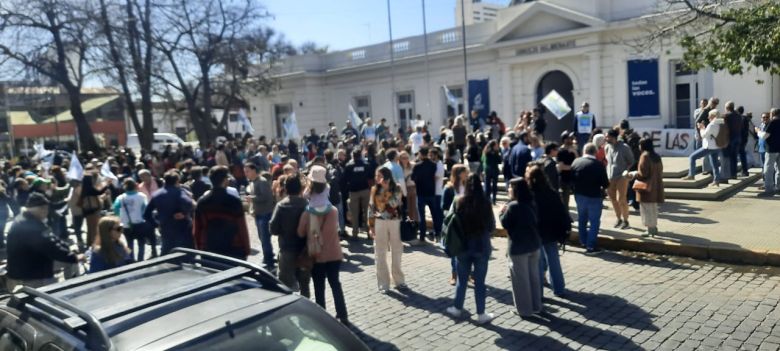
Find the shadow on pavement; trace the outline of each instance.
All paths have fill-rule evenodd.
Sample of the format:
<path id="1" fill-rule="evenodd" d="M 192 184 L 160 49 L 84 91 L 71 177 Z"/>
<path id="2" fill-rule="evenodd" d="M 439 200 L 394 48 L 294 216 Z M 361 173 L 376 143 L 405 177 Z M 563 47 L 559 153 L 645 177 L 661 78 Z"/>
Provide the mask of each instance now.
<path id="1" fill-rule="evenodd" d="M 407 289 L 402 292 L 391 290 L 388 292 L 388 296 L 397 300 L 406 306 L 410 306 L 419 309 L 428 311 L 433 314 L 439 314 L 446 315 L 445 311 L 447 307 L 452 306 L 452 298 L 448 297 L 441 297 L 434 299 L 416 292 L 411 289 Z"/>
<path id="2" fill-rule="evenodd" d="M 495 340 L 495 345 L 502 349 L 509 350 L 572 350 L 572 348 L 553 338 L 544 336 L 540 337 L 520 331 L 505 328 L 492 324 L 488 324 L 481 326 L 488 330 L 495 332 L 498 336 Z"/>
<path id="3" fill-rule="evenodd" d="M 547 302 L 575 312 L 587 319 L 601 324 L 612 325 L 620 325 L 645 330 L 656 331 L 660 330 L 652 322 L 652 315 L 641 308 L 620 297 L 603 294 L 596 294 L 584 292 L 569 291 L 565 300 L 559 299 L 548 299 Z M 559 319 L 559 321 L 568 323 L 573 321 Z"/>
<path id="4" fill-rule="evenodd" d="M 396 346 L 394 344 L 377 339 L 359 329 L 354 326 L 350 326 L 349 329 L 368 346 L 371 350 L 394 351 L 399 351 L 400 349 Z"/>
<path id="5" fill-rule="evenodd" d="M 570 339 L 578 343 L 600 350 L 612 350 L 617 351 L 638 348 L 639 346 L 630 339 L 624 336 L 609 330 L 602 329 L 584 324 L 571 320 L 563 319 L 549 313 L 545 313 L 543 317 L 534 317 L 533 322 L 565 335 Z M 558 349 L 558 347 L 550 347 L 549 341 L 543 340 L 538 340 L 529 345 L 529 349 Z"/>
<path id="6" fill-rule="evenodd" d="M 650 256 L 644 253 L 638 252 L 627 253 L 623 254 L 609 251 L 602 251 L 602 253 L 593 257 L 599 258 L 605 261 L 623 264 L 628 263 L 633 264 L 663 268 L 685 270 L 692 270 L 693 268 L 670 261 L 668 256 Z"/>

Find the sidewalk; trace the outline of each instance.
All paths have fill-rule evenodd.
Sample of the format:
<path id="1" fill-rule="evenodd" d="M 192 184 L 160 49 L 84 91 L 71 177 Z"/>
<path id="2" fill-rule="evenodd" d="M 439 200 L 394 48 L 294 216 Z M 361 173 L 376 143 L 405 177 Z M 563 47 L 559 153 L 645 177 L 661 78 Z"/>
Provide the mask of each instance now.
<path id="1" fill-rule="evenodd" d="M 670 200 L 660 206 L 658 223 L 659 235 L 655 238 L 646 238 L 640 237 L 644 230 L 638 211 L 632 211 L 629 220 L 632 228 L 626 230 L 612 229 L 617 220 L 609 202 L 603 202 L 609 207 L 603 210 L 599 243 L 601 247 L 613 250 L 628 250 L 682 256 L 700 259 L 710 259 L 720 262 L 762 265 L 780 266 L 780 196 L 768 199 L 756 198 L 759 183 L 748 187 L 725 201 Z M 573 220 L 573 232 L 570 240 L 571 244 L 579 245 L 576 220 L 576 210 L 572 197 L 570 210 Z M 499 226 L 496 236 L 506 236 L 506 231 Z M 497 220 L 501 206 L 495 206 L 494 211 Z"/>

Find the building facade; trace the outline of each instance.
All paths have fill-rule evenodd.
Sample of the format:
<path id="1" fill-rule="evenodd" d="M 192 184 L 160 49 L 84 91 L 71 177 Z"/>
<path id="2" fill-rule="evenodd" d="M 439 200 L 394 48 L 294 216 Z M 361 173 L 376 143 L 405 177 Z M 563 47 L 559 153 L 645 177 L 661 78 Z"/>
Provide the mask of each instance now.
<path id="1" fill-rule="evenodd" d="M 466 25 L 472 25 L 472 24 L 495 20 L 497 18 L 499 10 L 505 7 L 503 5 L 491 2 L 483 2 L 480 0 L 456 0 L 455 17 L 456 27 L 460 27 L 465 19 Z M 463 4 L 463 13 L 460 11 Z"/>
<path id="2" fill-rule="evenodd" d="M 277 68 L 278 89 L 268 94 L 259 94 L 250 100 L 254 126 L 258 134 L 282 137 L 282 122 L 294 111 L 301 131 L 315 128 L 323 133 L 329 121 L 334 121 L 340 127 L 344 125 L 351 104 L 362 117 L 385 118 L 393 125 L 404 127 L 419 113 L 435 132 L 451 117 L 473 107 L 496 111 L 508 126 L 514 124 L 520 112 L 539 106 L 541 100 L 554 89 L 573 110 L 560 119 L 546 111 L 548 129 L 545 134 L 556 139 L 560 132 L 573 127 L 573 115 L 583 102 L 589 102 L 600 126 L 611 126 L 623 119 L 629 119 L 635 128 L 689 128 L 698 99 L 717 95 L 723 101 L 731 99 L 756 115 L 780 103 L 780 79 L 756 68 L 739 77 L 705 70 L 696 72 L 686 71 L 681 64 L 682 50 L 674 45 L 651 52 L 636 52 L 630 41 L 648 35 L 643 28 L 648 18 L 656 17 L 657 0 L 608 1 L 602 0 L 547 0 L 526 2 L 499 10 L 496 20 L 466 26 L 467 70 L 464 74 L 461 28 L 433 32 L 428 35 L 397 39 L 392 44 L 384 43 L 324 54 L 291 57 Z M 442 86 L 446 86 L 458 100 L 457 110 L 446 100 Z M 425 40 L 429 49 L 425 55 Z M 478 93 L 480 101 L 473 100 Z"/>

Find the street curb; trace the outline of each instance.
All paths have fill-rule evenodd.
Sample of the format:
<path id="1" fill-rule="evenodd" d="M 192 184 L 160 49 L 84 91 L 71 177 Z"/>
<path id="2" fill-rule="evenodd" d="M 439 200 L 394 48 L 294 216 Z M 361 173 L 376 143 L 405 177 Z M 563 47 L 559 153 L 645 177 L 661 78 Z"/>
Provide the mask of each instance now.
<path id="1" fill-rule="evenodd" d="M 663 239 L 635 237 L 629 238 L 618 238 L 602 231 L 597 238 L 599 247 L 611 250 L 623 250 L 684 257 L 702 260 L 710 260 L 722 263 L 780 267 L 780 250 L 752 250 L 739 247 L 732 248 L 728 247 L 706 246 L 691 244 L 683 244 Z M 568 240 L 568 244 L 580 247 L 578 231 L 573 230 Z M 493 232 L 493 237 L 506 238 L 508 233 L 502 228 L 498 228 Z M 428 227 L 432 228 L 432 221 L 428 218 L 427 223 Z"/>

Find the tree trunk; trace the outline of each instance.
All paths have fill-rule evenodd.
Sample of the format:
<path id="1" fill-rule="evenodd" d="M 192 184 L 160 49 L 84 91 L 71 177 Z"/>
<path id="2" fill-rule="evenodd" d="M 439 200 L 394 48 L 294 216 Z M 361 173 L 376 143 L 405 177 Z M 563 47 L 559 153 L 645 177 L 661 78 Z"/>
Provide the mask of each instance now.
<path id="1" fill-rule="evenodd" d="M 78 90 L 66 89 L 69 97 L 71 115 L 77 128 L 77 137 L 79 138 L 81 149 L 80 151 L 92 151 L 96 153 L 100 151 L 94 135 L 83 111 L 81 106 L 80 93 Z"/>
<path id="2" fill-rule="evenodd" d="M 204 147 L 210 144 L 213 144 L 214 140 L 210 138 L 210 124 L 206 123 L 203 118 L 201 111 L 198 110 L 197 105 L 193 99 L 187 99 L 187 107 L 190 115 L 190 119 L 192 120 L 194 129 L 197 137 L 200 142 L 202 147 Z"/>

